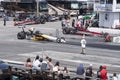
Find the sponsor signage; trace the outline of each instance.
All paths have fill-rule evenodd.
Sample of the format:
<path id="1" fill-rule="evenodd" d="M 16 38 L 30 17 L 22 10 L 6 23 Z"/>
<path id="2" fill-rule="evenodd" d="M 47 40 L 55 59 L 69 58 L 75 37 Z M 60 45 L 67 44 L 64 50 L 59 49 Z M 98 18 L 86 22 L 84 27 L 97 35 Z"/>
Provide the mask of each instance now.
<path id="1" fill-rule="evenodd" d="M 35 0 L 36 2 L 39 1 L 47 1 L 45 0 Z"/>
<path id="2" fill-rule="evenodd" d="M 21 0 L 21 3 L 32 3 L 34 1 L 32 0 Z"/>
<path id="3" fill-rule="evenodd" d="M 21 0 L 4 0 L 4 2 L 21 2 Z"/>
<path id="4" fill-rule="evenodd" d="M 113 37 L 113 42 L 118 43 L 120 43 L 120 36 L 116 37 Z"/>
<path id="5" fill-rule="evenodd" d="M 79 9 L 79 4 L 77 3 L 71 3 L 71 8 L 74 9 Z"/>
<path id="6" fill-rule="evenodd" d="M 112 11 L 112 4 L 95 4 L 94 10 L 97 11 Z"/>
<path id="7" fill-rule="evenodd" d="M 112 4 L 106 4 L 105 6 L 105 10 L 108 11 L 112 11 Z"/>
<path id="8" fill-rule="evenodd" d="M 120 12 L 120 5 L 116 5 L 116 10 L 119 10 Z"/>

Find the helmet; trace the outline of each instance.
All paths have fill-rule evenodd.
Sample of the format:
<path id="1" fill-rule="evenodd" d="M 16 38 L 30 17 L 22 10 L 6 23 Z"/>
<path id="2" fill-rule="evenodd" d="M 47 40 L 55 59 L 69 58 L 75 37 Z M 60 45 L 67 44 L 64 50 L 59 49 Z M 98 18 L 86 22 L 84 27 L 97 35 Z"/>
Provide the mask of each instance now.
<path id="1" fill-rule="evenodd" d="M 36 32 L 35 30 L 35 35 L 42 35 L 42 33 L 41 32 L 37 30 Z"/>
<path id="2" fill-rule="evenodd" d="M 40 34 L 40 31 L 35 31 L 35 34 Z"/>
<path id="3" fill-rule="evenodd" d="M 28 30 L 30 31 L 34 31 L 34 28 L 32 27 Z"/>

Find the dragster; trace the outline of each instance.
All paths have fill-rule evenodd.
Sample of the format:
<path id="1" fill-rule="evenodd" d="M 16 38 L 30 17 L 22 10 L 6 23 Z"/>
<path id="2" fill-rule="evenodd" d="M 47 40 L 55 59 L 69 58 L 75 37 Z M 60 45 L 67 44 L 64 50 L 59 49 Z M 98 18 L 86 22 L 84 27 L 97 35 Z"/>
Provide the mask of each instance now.
<path id="1" fill-rule="evenodd" d="M 15 26 L 24 25 L 22 24 L 26 25 L 30 24 L 34 24 L 37 23 L 33 20 L 25 20 L 23 21 L 15 21 L 14 26 Z"/>
<path id="2" fill-rule="evenodd" d="M 41 34 L 33 34 L 35 35 L 31 38 L 36 41 L 44 40 L 48 41 L 52 41 L 60 43 L 65 43 L 66 42 L 64 37 L 59 37 L 61 38 L 57 37 L 56 37 L 44 34 L 40 33 Z"/>
<path id="3" fill-rule="evenodd" d="M 104 38 L 105 42 L 111 42 L 111 38 L 118 36 L 120 36 L 120 30 L 118 29 L 112 29 L 102 28 L 88 27 L 85 31 L 85 29 L 80 27 L 76 28 L 71 27 L 67 27 L 62 29 L 63 30 L 63 34 L 69 34 L 82 35 L 83 34 L 93 36 L 100 36 Z"/>
<path id="4" fill-rule="evenodd" d="M 80 27 L 75 28 L 73 27 L 67 27 L 62 29 L 64 35 L 65 34 L 80 34 L 93 35 L 102 35 L 102 33 L 100 32 L 95 31 L 87 29 L 86 31 L 84 28 Z"/>
<path id="5" fill-rule="evenodd" d="M 26 27 L 19 27 L 22 28 L 22 31 L 17 33 L 17 39 L 25 39 L 37 41 L 42 41 L 40 40 L 47 41 L 51 41 L 59 43 L 65 43 L 66 42 L 64 37 L 57 37 L 44 34 L 39 31 L 34 31 L 35 29 L 34 28 L 30 28 L 29 31 L 25 31 L 24 28 Z"/>
<path id="6" fill-rule="evenodd" d="M 20 21 L 15 21 L 14 26 L 27 25 L 38 24 L 42 23 L 40 24 L 45 24 L 46 21 L 45 20 L 43 17 L 39 17 L 34 19 L 26 18 L 26 20 Z"/>

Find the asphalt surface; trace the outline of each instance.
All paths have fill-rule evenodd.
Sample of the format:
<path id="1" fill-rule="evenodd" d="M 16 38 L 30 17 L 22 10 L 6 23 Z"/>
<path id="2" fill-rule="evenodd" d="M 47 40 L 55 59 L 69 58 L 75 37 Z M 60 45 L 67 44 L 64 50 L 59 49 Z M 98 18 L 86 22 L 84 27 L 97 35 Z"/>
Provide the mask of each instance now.
<path id="1" fill-rule="evenodd" d="M 32 60 L 33 60 L 36 55 L 40 55 L 40 57 L 44 57 L 43 58 L 47 56 L 51 57 L 53 59 L 53 63 L 57 62 L 55 61 L 60 61 L 60 65 L 63 67 L 66 66 L 71 70 L 76 70 L 76 67 L 81 63 L 83 63 L 86 68 L 87 66 L 88 68 L 89 64 L 93 64 L 93 67 L 95 71 L 99 68 L 100 65 L 107 65 L 107 69 L 109 73 L 114 73 L 112 72 L 120 73 L 120 56 L 120 44 L 116 43 L 112 43 L 108 42 L 109 43 L 104 42 L 103 38 L 95 36 L 94 37 L 90 36 L 86 36 L 87 42 L 87 46 L 86 50 L 87 54 L 85 55 L 80 54 L 81 52 L 80 42 L 81 36 L 79 35 L 66 35 L 62 34 L 60 21 L 52 22 L 48 22 L 45 24 L 30 25 L 26 25 L 25 31 L 26 29 L 27 31 L 30 27 L 34 27 L 36 30 L 40 30 L 42 33 L 54 36 L 56 36 L 56 30 L 60 31 L 59 32 L 59 36 L 65 37 L 66 41 L 66 43 L 60 43 L 44 41 L 40 41 L 24 40 L 18 40 L 17 37 L 17 33 L 21 31 L 21 28 L 18 28 L 18 26 L 13 26 L 13 21 L 9 21 L 6 26 L 3 26 L 3 21 L 0 21 L 0 58 L 7 61 L 17 63 L 24 63 L 29 56 Z"/>

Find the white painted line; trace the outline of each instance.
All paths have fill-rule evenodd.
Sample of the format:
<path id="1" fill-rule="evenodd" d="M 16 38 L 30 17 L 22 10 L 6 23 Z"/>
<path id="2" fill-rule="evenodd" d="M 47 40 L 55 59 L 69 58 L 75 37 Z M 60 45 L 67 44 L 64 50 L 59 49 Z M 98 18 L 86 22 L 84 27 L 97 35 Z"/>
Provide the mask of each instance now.
<path id="1" fill-rule="evenodd" d="M 1 60 L 4 62 L 14 64 L 19 64 L 24 65 L 26 63 L 24 62 L 16 61 L 4 59 L 0 59 Z"/>
<path id="2" fill-rule="evenodd" d="M 64 59 L 60 59 L 58 60 L 71 62 L 78 63 L 88 64 L 99 65 L 104 65 L 112 67 L 116 67 L 120 68 L 120 66 L 119 65 L 115 65 L 103 63 L 92 62 L 86 61 L 76 60 Z M 56 59 L 55 57 L 54 59 Z"/>
<path id="3" fill-rule="evenodd" d="M 74 57 L 79 57 L 77 58 L 85 56 L 84 57 L 84 58 L 89 59 L 94 59 L 95 58 L 100 60 L 104 60 L 105 58 L 106 61 L 109 60 L 107 61 L 111 60 L 115 61 L 120 62 L 120 59 L 112 57 L 102 56 L 97 55 L 99 56 L 96 55 L 83 55 L 72 53 L 63 52 L 55 51 L 41 51 L 39 52 L 34 52 L 30 53 L 18 54 L 19 56 L 30 57 L 35 57 L 36 55 L 40 55 L 40 57 L 45 57 L 46 55 L 52 58 L 52 59 L 64 61 L 71 62 L 79 63 L 83 63 L 90 64 L 91 63 L 97 65 L 103 65 L 104 64 L 108 66 L 115 67 L 119 67 L 120 69 L 120 65 L 115 65 L 103 63 L 101 62 L 102 63 L 95 62 L 85 61 L 81 60 L 83 61 L 79 60 L 70 60 Z M 71 55 L 73 56 L 70 56 Z"/>

